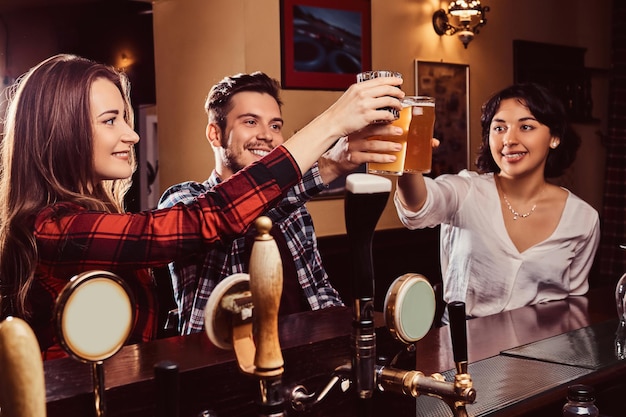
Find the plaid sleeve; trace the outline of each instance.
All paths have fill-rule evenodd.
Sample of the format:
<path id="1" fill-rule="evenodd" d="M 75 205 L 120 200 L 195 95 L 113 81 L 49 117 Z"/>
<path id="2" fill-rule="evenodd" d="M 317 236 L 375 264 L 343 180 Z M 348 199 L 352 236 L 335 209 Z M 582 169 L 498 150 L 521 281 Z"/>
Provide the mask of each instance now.
<path id="1" fill-rule="evenodd" d="M 113 214 L 85 211 L 66 204 L 60 204 L 46 208 L 38 216 L 34 227 L 42 264 L 51 267 L 80 264 L 84 268 L 136 268 L 162 266 L 173 260 L 182 259 L 190 253 L 203 251 L 209 246 L 223 239 L 239 235 L 260 215 L 272 205 L 277 203 L 284 193 L 300 179 L 299 168 L 286 149 L 279 147 L 259 163 L 255 163 L 188 205 L 178 204 L 171 208 L 131 214 Z"/>
<path id="2" fill-rule="evenodd" d="M 309 170 L 305 173 L 300 181 L 293 187 L 289 190 L 287 194 L 276 207 L 270 209 L 266 214 L 276 223 L 284 220 L 296 210 L 301 207 L 326 188 L 320 175 L 317 163 Z"/>
<path id="3" fill-rule="evenodd" d="M 255 218 L 269 209 L 276 201 L 268 202 L 268 196 L 275 196 L 275 188 L 285 191 L 292 187 L 300 180 L 300 176 L 288 175 L 293 169 L 300 170 L 285 148 L 281 146 L 277 148 L 260 161 L 254 163 L 233 175 L 227 180 L 214 187 L 211 192 L 199 197 L 199 200 L 208 195 L 214 193 L 223 211 L 223 216 L 226 221 L 225 228 L 228 229 L 228 225 L 241 225 L 242 223 L 251 224 Z M 231 231 L 235 236 L 245 229 L 240 227 L 237 232 Z"/>
<path id="4" fill-rule="evenodd" d="M 200 195 L 206 191 L 202 184 L 192 181 L 188 181 L 171 186 L 163 193 L 158 203 L 157 208 L 166 208 L 174 206 L 179 203 L 188 204 Z"/>

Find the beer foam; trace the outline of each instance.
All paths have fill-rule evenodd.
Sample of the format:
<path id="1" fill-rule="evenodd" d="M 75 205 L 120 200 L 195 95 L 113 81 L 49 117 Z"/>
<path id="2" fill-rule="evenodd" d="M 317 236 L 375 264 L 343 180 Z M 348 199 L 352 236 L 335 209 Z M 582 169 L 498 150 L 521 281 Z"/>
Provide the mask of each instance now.
<path id="1" fill-rule="evenodd" d="M 380 176 L 363 173 L 354 173 L 346 176 L 346 190 L 354 194 L 367 194 L 387 192 L 391 192 L 391 180 Z"/>

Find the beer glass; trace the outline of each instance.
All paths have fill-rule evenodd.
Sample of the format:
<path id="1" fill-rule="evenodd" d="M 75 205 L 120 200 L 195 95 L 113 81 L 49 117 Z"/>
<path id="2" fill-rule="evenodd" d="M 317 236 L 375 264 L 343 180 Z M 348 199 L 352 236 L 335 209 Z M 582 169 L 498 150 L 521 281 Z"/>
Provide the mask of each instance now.
<path id="1" fill-rule="evenodd" d="M 391 123 L 393 125 L 402 128 L 403 132 L 401 135 L 392 135 L 372 136 L 369 140 L 382 140 L 400 143 L 403 145 L 401 151 L 389 153 L 396 156 L 396 161 L 389 163 L 379 163 L 369 162 L 367 168 L 369 173 L 391 175 L 402 175 L 404 170 L 406 150 L 407 150 L 407 138 L 412 116 L 412 106 L 405 100 L 402 101 L 402 107 L 398 118 Z"/>
<path id="2" fill-rule="evenodd" d="M 360 82 L 376 78 L 383 77 L 395 77 L 402 78 L 402 74 L 398 72 L 389 71 L 383 70 L 376 70 L 374 71 L 365 71 L 357 74 L 357 82 Z M 394 108 L 386 107 L 382 108 L 390 112 L 394 115 L 396 119 L 399 117 L 399 112 Z M 387 121 L 381 120 L 379 121 L 375 121 L 372 123 L 388 123 Z"/>
<path id="3" fill-rule="evenodd" d="M 398 119 L 392 122 L 392 125 L 402 128 L 403 132 L 400 136 L 374 136 L 369 139 L 377 139 L 401 143 L 403 146 L 401 150 L 392 154 L 396 156 L 396 161 L 391 163 L 368 163 L 368 173 L 392 175 L 401 175 L 405 172 L 410 173 L 430 173 L 432 163 L 432 147 L 431 140 L 433 136 L 435 113 L 435 98 L 424 96 L 406 96 L 402 101 L 402 108 Z"/>
<path id="4" fill-rule="evenodd" d="M 435 117 L 435 101 L 433 97 L 423 96 L 409 96 L 404 98 L 403 103 L 403 111 L 405 106 L 410 106 L 411 110 L 410 122 L 406 142 L 406 152 L 403 171 L 409 173 L 430 173 L 432 166 L 432 146 L 431 139 L 433 138 Z"/>

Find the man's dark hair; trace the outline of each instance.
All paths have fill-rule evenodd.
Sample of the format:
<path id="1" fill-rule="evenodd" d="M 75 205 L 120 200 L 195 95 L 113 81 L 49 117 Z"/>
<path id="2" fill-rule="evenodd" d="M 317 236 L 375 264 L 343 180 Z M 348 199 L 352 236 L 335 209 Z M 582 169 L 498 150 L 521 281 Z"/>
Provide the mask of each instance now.
<path id="1" fill-rule="evenodd" d="M 205 108 L 210 122 L 215 122 L 223 132 L 226 127 L 226 117 L 232 108 L 232 97 L 236 94 L 242 92 L 247 91 L 270 94 L 281 108 L 280 91 L 281 87 L 278 81 L 268 76 L 264 73 L 258 71 L 248 74 L 242 73 L 226 77 L 212 87 L 205 103 Z"/>

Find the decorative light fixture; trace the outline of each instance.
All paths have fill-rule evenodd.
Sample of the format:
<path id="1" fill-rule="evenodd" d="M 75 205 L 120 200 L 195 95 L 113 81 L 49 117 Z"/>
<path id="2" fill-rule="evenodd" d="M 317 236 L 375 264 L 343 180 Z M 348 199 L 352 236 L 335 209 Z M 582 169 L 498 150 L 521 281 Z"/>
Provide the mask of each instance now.
<path id="1" fill-rule="evenodd" d="M 482 6 L 479 0 L 473 0 L 469 1 L 461 0 L 456 0 L 449 3 L 448 13 L 443 8 L 435 12 L 432 19 L 435 32 L 439 35 L 452 35 L 457 34 L 466 49 L 476 34 L 479 33 L 479 29 L 486 24 L 486 13 L 490 10 L 488 6 Z M 448 14 L 453 18 L 458 19 L 458 25 L 451 24 Z"/>

